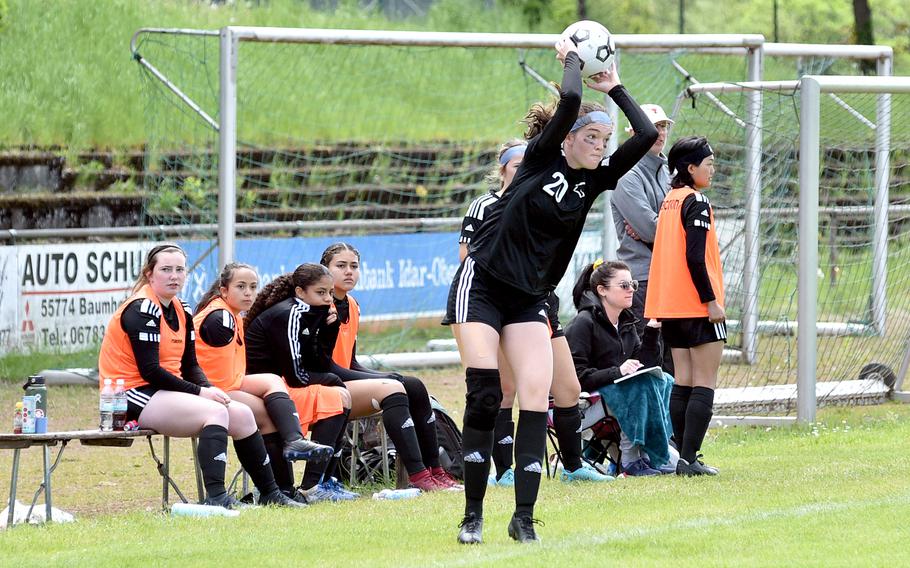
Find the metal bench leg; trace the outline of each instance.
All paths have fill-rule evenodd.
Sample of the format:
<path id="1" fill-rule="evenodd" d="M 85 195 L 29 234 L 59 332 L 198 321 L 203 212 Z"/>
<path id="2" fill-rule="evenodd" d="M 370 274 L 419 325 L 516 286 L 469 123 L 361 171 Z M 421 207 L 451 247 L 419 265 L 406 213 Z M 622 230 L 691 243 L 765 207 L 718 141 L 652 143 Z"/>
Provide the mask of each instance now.
<path id="1" fill-rule="evenodd" d="M 52 522 L 52 508 L 51 473 L 52 471 L 50 461 L 50 445 L 43 445 L 43 452 L 44 484 L 46 517 L 46 522 Z M 63 445 L 60 450 L 61 455 L 65 445 Z"/>
<path id="2" fill-rule="evenodd" d="M 169 503 L 169 487 L 170 473 L 169 471 L 170 461 L 169 457 L 170 453 L 170 438 L 167 436 L 163 436 L 163 471 L 162 475 L 163 479 L 162 494 L 162 507 L 166 510 Z"/>
<path id="3" fill-rule="evenodd" d="M 12 528 L 14 520 L 14 509 L 16 497 L 17 483 L 20 453 L 21 449 L 16 447 L 14 450 L 12 467 L 11 480 L 9 499 L 8 517 L 7 528 Z"/>
<path id="4" fill-rule="evenodd" d="M 383 478 L 385 485 L 391 482 L 390 472 L 390 467 L 388 455 L 388 441 L 381 417 L 378 421 L 377 427 L 380 437 L 380 447 L 382 454 L 382 464 Z"/>
<path id="5" fill-rule="evenodd" d="M 352 423 L 351 446 L 352 448 L 350 464 L 350 485 L 353 486 L 357 484 L 356 473 L 356 464 L 359 458 L 359 450 L 358 446 L 359 440 L 359 420 L 355 419 Z"/>
<path id="6" fill-rule="evenodd" d="M 202 472 L 198 458 L 198 439 L 194 436 L 191 440 L 193 456 L 193 460 L 195 471 L 198 498 L 198 502 L 201 503 L 205 500 L 204 484 Z"/>
<path id="7" fill-rule="evenodd" d="M 44 491 L 45 499 L 46 515 L 45 522 L 52 522 L 51 495 L 51 476 L 59 464 L 69 440 L 61 440 L 61 446 L 53 463 L 50 462 L 50 444 L 44 444 L 43 449 L 44 479 L 35 493 L 30 504 L 26 517 L 26 519 L 30 519 L 40 494 Z"/>

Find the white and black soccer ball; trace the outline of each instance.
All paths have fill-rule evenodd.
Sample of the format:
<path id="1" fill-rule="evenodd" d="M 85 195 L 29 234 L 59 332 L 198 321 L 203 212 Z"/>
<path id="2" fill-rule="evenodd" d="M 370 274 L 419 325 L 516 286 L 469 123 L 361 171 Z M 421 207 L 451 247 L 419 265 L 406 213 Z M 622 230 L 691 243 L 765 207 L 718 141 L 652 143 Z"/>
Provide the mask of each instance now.
<path id="1" fill-rule="evenodd" d="M 581 73 L 583 78 L 587 78 L 609 69 L 614 62 L 615 54 L 615 47 L 611 34 L 606 27 L 595 21 L 584 20 L 573 23 L 562 32 L 561 36 L 572 40 L 577 48 L 581 64 Z"/>

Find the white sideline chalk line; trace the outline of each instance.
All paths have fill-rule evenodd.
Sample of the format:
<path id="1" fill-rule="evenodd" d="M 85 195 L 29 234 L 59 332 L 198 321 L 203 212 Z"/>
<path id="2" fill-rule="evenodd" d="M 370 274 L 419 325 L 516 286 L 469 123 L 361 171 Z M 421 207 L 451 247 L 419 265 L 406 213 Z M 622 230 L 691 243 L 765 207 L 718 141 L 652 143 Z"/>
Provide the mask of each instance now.
<path id="1" fill-rule="evenodd" d="M 719 518 L 713 517 L 702 517 L 671 523 L 660 527 L 637 528 L 604 534 L 584 537 L 578 536 L 552 541 L 545 539 L 541 545 L 515 545 L 514 549 L 496 553 L 432 562 L 433 566 L 463 566 L 529 556 L 536 556 L 543 552 L 559 551 L 564 549 L 626 541 L 633 538 L 638 538 L 689 529 L 702 529 L 728 526 L 789 517 L 798 517 L 823 513 L 828 513 L 888 505 L 910 505 L 910 492 L 882 499 L 854 501 L 838 503 L 816 503 L 781 509 L 774 509 L 730 517 Z M 462 545 L 467 548 L 481 550 L 486 544 L 478 545 Z"/>

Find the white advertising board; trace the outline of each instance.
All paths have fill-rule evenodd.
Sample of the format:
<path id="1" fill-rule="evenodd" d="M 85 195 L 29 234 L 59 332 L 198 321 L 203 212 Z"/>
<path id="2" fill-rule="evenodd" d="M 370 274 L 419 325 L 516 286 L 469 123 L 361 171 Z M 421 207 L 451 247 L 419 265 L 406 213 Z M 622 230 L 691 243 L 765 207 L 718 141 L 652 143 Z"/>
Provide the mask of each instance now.
<path id="1" fill-rule="evenodd" d="M 103 243 L 99 244 L 68 244 L 32 245 L 0 248 L 0 291 L 0 340 L 7 327 L 11 328 L 10 339 L 0 343 L 4 351 L 16 347 L 68 351 L 96 345 L 101 341 L 108 320 L 128 293 L 140 270 L 146 252 L 155 243 Z"/>

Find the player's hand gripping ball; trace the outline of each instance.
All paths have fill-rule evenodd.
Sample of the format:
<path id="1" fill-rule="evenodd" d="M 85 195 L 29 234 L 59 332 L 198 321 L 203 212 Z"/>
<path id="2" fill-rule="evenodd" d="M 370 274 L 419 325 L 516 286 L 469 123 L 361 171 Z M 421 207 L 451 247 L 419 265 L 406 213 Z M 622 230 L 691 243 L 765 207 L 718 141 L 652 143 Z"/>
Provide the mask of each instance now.
<path id="1" fill-rule="evenodd" d="M 613 64 L 615 56 L 615 48 L 612 37 L 607 28 L 595 21 L 584 20 L 573 23 L 562 32 L 561 37 L 571 39 L 577 48 L 581 64 L 581 76 L 586 79 L 592 76 L 610 69 Z"/>

